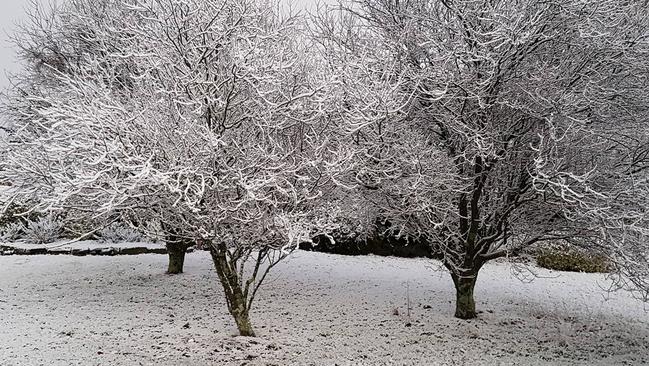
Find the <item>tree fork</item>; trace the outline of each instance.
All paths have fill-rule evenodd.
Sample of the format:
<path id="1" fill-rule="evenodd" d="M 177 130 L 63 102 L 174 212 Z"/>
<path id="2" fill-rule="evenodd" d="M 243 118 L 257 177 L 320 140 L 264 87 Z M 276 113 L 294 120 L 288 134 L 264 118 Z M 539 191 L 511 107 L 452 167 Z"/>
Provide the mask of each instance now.
<path id="1" fill-rule="evenodd" d="M 217 274 L 224 291 L 229 311 L 235 321 L 240 336 L 256 337 L 249 315 L 249 310 L 246 297 L 244 295 L 238 275 L 236 271 L 236 266 L 231 266 L 227 258 L 227 249 L 225 244 L 218 244 L 210 246 L 210 251 Z"/>

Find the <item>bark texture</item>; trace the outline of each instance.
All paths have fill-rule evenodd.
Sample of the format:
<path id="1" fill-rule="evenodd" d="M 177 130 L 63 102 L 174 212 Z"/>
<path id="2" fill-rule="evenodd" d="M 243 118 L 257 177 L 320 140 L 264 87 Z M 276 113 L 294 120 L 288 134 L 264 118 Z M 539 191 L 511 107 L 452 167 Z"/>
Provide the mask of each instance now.
<path id="1" fill-rule="evenodd" d="M 236 262 L 231 261 L 228 257 L 227 247 L 223 244 L 216 244 L 211 247 L 210 251 L 217 274 L 224 291 L 229 312 L 233 317 L 237 326 L 240 335 L 243 336 L 255 337 L 256 335 L 250 321 L 248 300 L 241 283 L 237 270 Z"/>
<path id="2" fill-rule="evenodd" d="M 170 274 L 178 274 L 183 273 L 184 266 L 185 254 L 188 246 L 184 243 L 167 243 L 167 250 L 169 258 L 169 261 L 167 273 Z"/>
<path id="3" fill-rule="evenodd" d="M 452 276 L 456 291 L 456 304 L 455 317 L 462 319 L 469 319 L 476 318 L 477 316 L 474 297 L 474 289 L 477 278 L 477 274 L 469 277 L 462 277 L 452 274 Z"/>

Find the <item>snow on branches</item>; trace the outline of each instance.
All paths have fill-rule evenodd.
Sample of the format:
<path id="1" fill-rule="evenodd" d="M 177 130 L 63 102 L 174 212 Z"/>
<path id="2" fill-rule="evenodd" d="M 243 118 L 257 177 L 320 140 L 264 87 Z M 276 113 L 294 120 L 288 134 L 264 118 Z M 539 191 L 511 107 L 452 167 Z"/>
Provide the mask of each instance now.
<path id="1" fill-rule="evenodd" d="M 541 241 L 566 240 L 608 254 L 622 266 L 647 264 L 646 228 L 647 134 L 647 70 L 649 51 L 646 7 L 635 3 L 567 1 L 424 1 L 362 0 L 345 2 L 335 10 L 319 15 L 314 23 L 318 36 L 326 40 L 324 50 L 341 49 L 331 60 L 357 58 L 366 70 L 381 58 L 383 66 L 350 76 L 343 85 L 344 95 L 356 105 L 342 110 L 372 111 L 372 99 L 363 104 L 364 95 L 374 87 L 390 93 L 395 108 L 389 108 L 364 124 L 350 112 L 346 118 L 357 147 L 358 179 L 377 211 L 399 235 L 425 237 L 443 257 L 458 290 L 457 317 L 475 317 L 472 292 L 479 269 L 488 260 L 510 255 Z M 647 273 L 636 269 L 625 273 L 636 280 Z"/>
<path id="2" fill-rule="evenodd" d="M 247 315 L 260 278 L 300 242 L 338 229 L 365 231 L 378 218 L 393 234 L 424 239 L 441 255 L 458 291 L 456 316 L 467 319 L 476 316 L 473 289 L 480 268 L 489 260 L 511 255 L 539 242 L 563 240 L 604 253 L 614 260 L 627 283 L 646 292 L 649 150 L 647 80 L 649 48 L 646 6 L 632 2 L 588 1 L 433 1 L 357 0 L 319 11 L 308 21 L 287 11 L 278 3 L 253 0 L 72 0 L 51 13 L 37 11 L 17 40 L 26 65 L 6 106 L 12 118 L 2 176 L 17 194 L 39 199 L 41 209 L 73 209 L 96 217 L 118 213 L 142 228 L 153 220 L 168 234 L 169 242 L 198 241 L 209 243 L 217 270 L 241 333 L 253 334 Z M 251 277 L 243 280 L 245 259 L 256 257 Z"/>
<path id="3" fill-rule="evenodd" d="M 28 41 L 20 41 L 29 71 L 21 75 L 20 89 L 9 104 L 15 122 L 3 173 L 17 193 L 39 197 L 41 208 L 50 210 L 71 209 L 85 211 L 97 216 L 118 213 L 141 226 L 155 219 L 174 241 L 199 240 L 210 244 L 221 282 L 233 297 L 228 302 L 242 334 L 254 334 L 246 317 L 256 291 L 246 291 L 253 284 L 260 283 L 267 271 L 302 241 L 307 241 L 317 233 L 331 231 L 333 209 L 317 202 L 333 188 L 335 177 L 345 171 L 345 159 L 337 159 L 337 141 L 330 137 L 326 91 L 331 79 L 317 68 L 318 59 L 310 56 L 307 40 L 300 32 L 300 17 L 280 11 L 276 3 L 252 0 L 237 1 L 221 0 L 140 1 L 74 0 L 55 10 L 45 29 L 38 20 L 23 35 Z M 243 280 L 245 259 L 256 257 L 255 270 L 249 280 Z M 43 41 L 59 46 L 41 48 Z M 51 34 L 54 39 L 43 39 L 42 34 Z"/>

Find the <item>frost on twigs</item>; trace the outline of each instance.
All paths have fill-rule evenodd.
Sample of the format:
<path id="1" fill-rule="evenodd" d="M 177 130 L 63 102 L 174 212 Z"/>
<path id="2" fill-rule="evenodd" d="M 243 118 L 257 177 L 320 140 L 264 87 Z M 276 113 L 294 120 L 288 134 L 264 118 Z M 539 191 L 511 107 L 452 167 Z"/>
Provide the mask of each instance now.
<path id="1" fill-rule="evenodd" d="M 458 291 L 457 316 L 464 318 L 476 316 L 472 292 L 481 266 L 493 259 L 511 256 L 539 242 L 560 240 L 610 256 L 627 283 L 646 290 L 647 207 L 649 163 L 647 155 L 649 145 L 646 72 L 649 48 L 646 36 L 647 7 L 638 3 L 565 1 L 561 2 L 516 1 L 512 2 L 357 0 L 316 15 L 313 28 L 332 73 L 340 75 L 339 114 L 350 136 L 355 175 L 346 184 L 355 185 L 396 234 L 426 238 L 441 255 Z"/>
<path id="2" fill-rule="evenodd" d="M 142 240 L 142 235 L 135 230 L 125 225 L 116 222 L 111 224 L 108 226 L 101 229 L 98 233 L 100 241 L 106 243 L 138 242 Z"/>
<path id="3" fill-rule="evenodd" d="M 43 244 L 50 243 L 56 240 L 60 237 L 63 227 L 62 223 L 53 215 L 49 215 L 32 221 L 28 221 L 23 229 L 24 233 L 24 238 L 28 241 L 37 244 Z"/>
<path id="4" fill-rule="evenodd" d="M 16 79 L 25 87 L 8 101 L 10 113 L 15 117 L 3 177 L 12 182 L 16 194 L 38 196 L 42 207 L 77 211 L 98 219 L 122 215 L 147 232 L 149 222 L 157 222 L 167 245 L 200 241 L 210 248 L 221 281 L 242 334 L 253 334 L 247 316 L 253 295 L 266 270 L 313 233 L 323 229 L 321 215 L 316 213 L 347 169 L 348 160 L 331 117 L 334 111 L 328 92 L 334 84 L 318 57 L 312 57 L 310 43 L 301 32 L 302 17 L 285 12 L 277 3 L 252 0 L 215 0 L 149 1 L 136 4 L 98 0 L 77 0 L 61 5 L 46 23 L 39 15 L 18 41 L 28 68 Z M 252 256 L 253 277 L 244 279 L 243 263 Z"/>
<path id="5" fill-rule="evenodd" d="M 9 242 L 13 242 L 24 237 L 25 227 L 22 223 L 18 222 L 14 222 L 6 225 L 0 232 L 0 237 L 2 241 Z"/>

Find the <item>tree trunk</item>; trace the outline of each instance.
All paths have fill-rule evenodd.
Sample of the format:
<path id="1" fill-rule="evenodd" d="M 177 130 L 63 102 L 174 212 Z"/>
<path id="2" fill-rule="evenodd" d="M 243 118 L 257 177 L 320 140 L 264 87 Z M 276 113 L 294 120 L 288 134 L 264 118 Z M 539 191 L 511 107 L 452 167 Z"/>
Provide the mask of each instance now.
<path id="1" fill-rule="evenodd" d="M 169 259 L 168 269 L 167 274 L 178 274 L 183 273 L 185 254 L 187 249 L 187 245 L 183 243 L 167 243 L 167 248 Z"/>
<path id="2" fill-rule="evenodd" d="M 477 274 L 469 277 L 460 277 L 454 274 L 451 274 L 456 290 L 456 306 L 455 317 L 462 319 L 469 319 L 476 318 L 477 316 L 474 297 L 474 289 L 477 278 Z"/>
<path id="3" fill-rule="evenodd" d="M 249 312 L 246 308 L 245 299 L 234 299 L 230 299 L 230 301 L 233 305 L 231 310 L 231 314 L 235 320 L 240 336 L 256 337 L 249 316 Z"/>
<path id="4" fill-rule="evenodd" d="M 224 291 L 229 312 L 233 317 L 237 326 L 238 331 L 241 336 L 255 337 L 256 336 L 249 318 L 249 310 L 246 297 L 242 288 L 241 283 L 236 268 L 236 261 L 229 260 L 227 254 L 227 248 L 223 243 L 211 246 L 210 251 L 217 274 Z"/>

